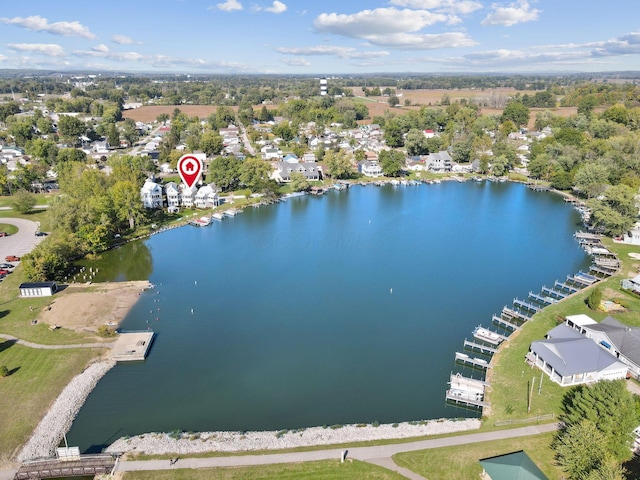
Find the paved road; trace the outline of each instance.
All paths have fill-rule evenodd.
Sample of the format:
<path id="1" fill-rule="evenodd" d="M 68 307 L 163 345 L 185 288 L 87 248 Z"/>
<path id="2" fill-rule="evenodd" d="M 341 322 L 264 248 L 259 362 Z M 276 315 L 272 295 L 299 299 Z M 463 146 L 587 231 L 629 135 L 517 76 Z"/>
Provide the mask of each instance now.
<path id="1" fill-rule="evenodd" d="M 29 252 L 41 241 L 46 238 L 34 235 L 39 228 L 39 224 L 33 221 L 17 218 L 1 218 L 0 223 L 12 224 L 18 228 L 18 233 L 5 237 L 0 237 L 0 263 L 4 262 L 5 257 L 9 255 L 14 255 L 19 257 Z"/>
<path id="2" fill-rule="evenodd" d="M 0 338 L 3 338 L 7 340 L 13 341 L 18 344 L 32 348 L 41 349 L 48 349 L 52 350 L 63 349 L 88 348 L 111 348 L 115 345 L 115 341 L 107 343 L 91 343 L 75 344 L 53 345 L 38 344 L 19 339 L 16 337 L 9 335 L 0 333 Z"/>
<path id="3" fill-rule="evenodd" d="M 546 424 L 542 425 L 522 427 L 513 429 L 462 435 L 405 443 L 368 447 L 355 447 L 348 450 L 348 457 L 378 465 L 391 469 L 409 478 L 418 480 L 424 478 L 396 465 L 390 457 L 397 453 L 490 441 L 534 435 L 554 431 L 558 428 L 558 424 Z M 328 449 L 308 452 L 298 452 L 263 455 L 249 455 L 226 457 L 198 458 L 187 458 L 181 459 L 175 464 L 175 468 L 197 468 L 249 466 L 285 463 L 305 462 L 318 460 L 339 459 L 341 455 L 341 450 L 335 449 Z M 172 468 L 167 460 L 150 460 L 146 461 L 119 461 L 116 471 L 168 470 Z"/>

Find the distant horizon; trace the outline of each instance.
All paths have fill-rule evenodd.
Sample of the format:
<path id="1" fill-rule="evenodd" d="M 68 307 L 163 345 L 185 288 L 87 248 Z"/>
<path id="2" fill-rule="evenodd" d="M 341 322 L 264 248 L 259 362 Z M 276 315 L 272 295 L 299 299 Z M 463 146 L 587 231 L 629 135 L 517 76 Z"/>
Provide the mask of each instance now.
<path id="1" fill-rule="evenodd" d="M 580 0 L 380 0 L 326 0 L 319 2 L 284 0 L 169 0 L 151 9 L 145 2 L 114 0 L 97 12 L 91 3 L 33 1 L 25 3 L 13 2 L 4 5 L 0 20 L 0 68 L 145 72 L 198 72 L 206 74 L 320 74 L 331 71 L 333 75 L 365 74 L 382 71 L 427 73 L 476 72 L 589 72 L 634 70 L 640 63 L 640 27 L 629 3 L 627 11 L 613 5 L 600 8 Z"/>

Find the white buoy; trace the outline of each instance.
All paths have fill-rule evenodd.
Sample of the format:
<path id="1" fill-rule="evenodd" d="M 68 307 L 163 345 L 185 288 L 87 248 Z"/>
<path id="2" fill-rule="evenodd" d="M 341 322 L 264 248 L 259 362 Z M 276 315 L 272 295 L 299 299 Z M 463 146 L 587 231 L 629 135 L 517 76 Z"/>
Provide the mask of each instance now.
<path id="1" fill-rule="evenodd" d="M 193 314 L 194 313 L 194 309 L 192 308 L 191 310 L 191 314 Z"/>
<path id="2" fill-rule="evenodd" d="M 393 292 L 393 288 L 390 288 L 390 294 L 394 293 Z"/>
<path id="3" fill-rule="evenodd" d="M 194 281 L 194 284 L 197 285 L 197 281 L 198 280 Z"/>

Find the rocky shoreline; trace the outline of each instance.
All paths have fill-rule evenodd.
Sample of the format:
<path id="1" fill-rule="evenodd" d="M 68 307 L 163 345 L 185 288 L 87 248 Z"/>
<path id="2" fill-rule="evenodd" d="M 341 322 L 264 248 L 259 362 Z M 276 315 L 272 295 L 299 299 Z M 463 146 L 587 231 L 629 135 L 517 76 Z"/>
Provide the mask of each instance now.
<path id="1" fill-rule="evenodd" d="M 366 424 L 336 425 L 325 427 L 316 427 L 276 431 L 235 432 L 222 431 L 214 432 L 149 433 L 130 437 L 124 437 L 117 440 L 107 448 L 106 452 L 117 453 L 143 453 L 153 455 L 174 454 L 187 455 L 209 452 L 228 452 L 276 450 L 310 446 L 342 444 L 376 440 L 399 439 L 460 432 L 478 429 L 481 425 L 480 419 L 463 419 L 459 420 L 440 419 L 434 420 L 385 424 Z"/>
<path id="2" fill-rule="evenodd" d="M 20 452 L 17 458 L 21 461 L 53 456 L 64 435 L 71 427 L 72 423 L 87 397 L 102 377 L 116 364 L 112 361 L 99 361 L 91 364 L 82 372 L 73 378 L 60 394 L 36 428 L 29 439 Z"/>

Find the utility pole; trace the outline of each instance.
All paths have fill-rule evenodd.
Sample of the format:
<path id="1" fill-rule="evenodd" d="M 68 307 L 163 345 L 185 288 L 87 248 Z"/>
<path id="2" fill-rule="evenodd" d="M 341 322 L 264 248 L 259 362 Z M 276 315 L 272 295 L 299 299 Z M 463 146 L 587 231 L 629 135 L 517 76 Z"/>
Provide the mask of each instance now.
<path id="1" fill-rule="evenodd" d="M 531 388 L 529 393 L 528 404 L 528 414 L 530 411 L 531 407 L 531 403 L 532 397 L 535 381 L 535 377 L 532 378 Z"/>

